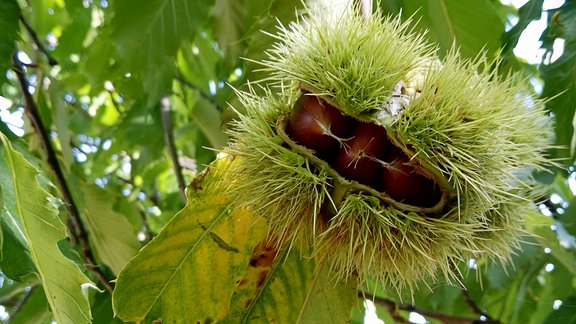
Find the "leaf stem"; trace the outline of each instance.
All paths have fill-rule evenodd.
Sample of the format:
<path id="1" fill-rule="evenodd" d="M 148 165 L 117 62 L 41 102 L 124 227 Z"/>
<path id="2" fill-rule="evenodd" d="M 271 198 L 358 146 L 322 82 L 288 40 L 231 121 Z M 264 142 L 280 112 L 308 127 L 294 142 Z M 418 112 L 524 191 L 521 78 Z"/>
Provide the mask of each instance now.
<path id="1" fill-rule="evenodd" d="M 62 169 L 59 164 L 55 150 L 48 135 L 47 129 L 42 122 L 37 106 L 30 92 L 30 87 L 25 74 L 25 66 L 18 58 L 16 53 L 12 56 L 13 70 L 18 78 L 20 87 L 25 100 L 25 112 L 29 119 L 33 129 L 40 141 L 48 165 L 55 175 L 56 185 L 61 193 L 64 203 L 69 215 L 68 221 L 68 225 L 71 230 L 72 239 L 81 246 L 84 257 L 88 270 L 92 271 L 98 280 L 108 291 L 112 292 L 114 288 L 97 264 L 88 241 L 88 233 L 81 219 L 79 210 L 74 200 Z"/>

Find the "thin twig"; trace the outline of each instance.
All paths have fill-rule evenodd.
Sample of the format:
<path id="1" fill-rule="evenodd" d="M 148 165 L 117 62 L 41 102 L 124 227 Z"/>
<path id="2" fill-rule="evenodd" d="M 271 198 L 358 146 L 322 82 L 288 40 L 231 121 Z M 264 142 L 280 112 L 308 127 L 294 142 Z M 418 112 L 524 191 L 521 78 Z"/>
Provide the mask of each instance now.
<path id="1" fill-rule="evenodd" d="M 64 202 L 69 214 L 69 223 L 74 241 L 78 242 L 81 247 L 88 270 L 92 271 L 100 283 L 108 290 L 112 292 L 114 288 L 102 271 L 97 265 L 92 251 L 88 241 L 88 233 L 80 217 L 79 209 L 75 203 L 63 172 L 57 159 L 57 155 L 42 121 L 36 104 L 29 90 L 29 85 L 25 73 L 25 68 L 15 53 L 13 56 L 13 69 L 19 81 L 20 87 L 25 99 L 25 111 L 38 138 L 44 151 L 47 164 L 54 173 L 56 180 L 56 185 L 60 191 Z"/>
<path id="2" fill-rule="evenodd" d="M 469 318 L 437 313 L 423 309 L 421 309 L 409 304 L 400 304 L 388 299 L 367 294 L 365 292 L 361 292 L 357 295 L 361 298 L 365 298 L 387 309 L 397 321 L 403 319 L 397 314 L 397 310 L 402 310 L 411 312 L 415 312 L 424 316 L 439 320 L 446 324 L 474 324 L 479 323 L 494 324 L 498 324 L 501 322 L 488 319 L 480 319 L 480 315 L 478 318 Z"/>
<path id="3" fill-rule="evenodd" d="M 466 288 L 464 287 L 460 287 L 460 290 L 463 297 L 468 306 L 470 307 L 472 311 L 484 317 L 485 318 L 487 323 L 499 323 L 499 321 L 495 320 L 494 320 L 483 310 L 475 303 L 473 299 L 469 294 Z"/>
<path id="4" fill-rule="evenodd" d="M 175 174 L 182 198 L 185 203 L 186 201 L 186 197 L 185 190 L 186 186 L 183 175 L 181 166 L 178 160 L 178 156 L 175 147 L 170 114 L 170 103 L 169 98 L 165 97 L 160 100 L 161 115 L 163 124 L 163 128 L 164 136 L 169 155 L 172 162 Z"/>
<path id="5" fill-rule="evenodd" d="M 467 289 L 463 284 L 464 280 L 460 272 L 458 272 L 455 264 L 451 264 L 451 268 L 452 268 L 455 275 L 457 276 L 458 280 L 457 280 L 460 291 L 466 303 L 473 312 L 485 318 L 486 323 L 499 323 L 499 321 L 494 319 L 478 306 L 470 295 Z"/>
<path id="6" fill-rule="evenodd" d="M 32 294 L 37 288 L 37 286 L 31 286 L 29 290 L 25 291 L 25 293 L 21 296 L 12 310 L 12 315 L 13 317 L 15 313 L 16 314 L 24 307 L 26 303 L 32 295 Z"/>
<path id="7" fill-rule="evenodd" d="M 50 54 L 46 48 L 40 41 L 38 38 L 37 34 L 35 31 L 25 18 L 22 13 L 19 13 L 19 18 L 22 23 L 26 29 L 31 38 L 34 43 L 43 54 L 47 57 L 49 65 L 54 66 L 58 64 L 57 60 Z"/>

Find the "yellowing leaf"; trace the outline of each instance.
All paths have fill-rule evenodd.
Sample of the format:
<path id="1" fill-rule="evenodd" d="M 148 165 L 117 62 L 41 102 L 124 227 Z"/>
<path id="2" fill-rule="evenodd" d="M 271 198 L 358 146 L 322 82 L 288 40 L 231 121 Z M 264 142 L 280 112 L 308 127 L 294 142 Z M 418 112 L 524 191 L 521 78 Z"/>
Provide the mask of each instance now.
<path id="1" fill-rule="evenodd" d="M 16 210 L 22 226 L 21 230 L 26 238 L 31 257 L 35 265 L 55 320 L 59 323 L 91 323 L 91 317 L 89 305 L 82 291 L 82 285 L 93 283 L 83 274 L 77 266 L 63 255 L 58 248 L 58 242 L 66 238 L 66 228 L 59 218 L 57 209 L 50 201 L 51 196 L 41 187 L 37 180 L 38 170 L 25 159 L 22 154 L 14 150 L 6 137 L 0 133 L 0 139 L 4 146 L 4 157 L 12 176 Z"/>
<path id="2" fill-rule="evenodd" d="M 220 158 L 188 187 L 188 204 L 165 227 L 156 238 L 143 248 L 119 275 L 113 298 L 113 308 L 116 315 L 124 321 L 141 321 L 148 315 L 152 308 L 161 307 L 163 322 L 206 323 L 221 320 L 228 314 L 229 301 L 238 281 L 247 265 L 254 245 L 261 241 L 267 231 L 264 222 L 244 208 L 231 209 L 231 197 L 223 192 L 227 185 L 225 176 L 232 174 L 234 163 L 231 158 Z"/>
<path id="3" fill-rule="evenodd" d="M 231 307 L 231 313 L 226 320 L 227 323 L 344 323 L 349 321 L 352 308 L 357 306 L 357 294 L 355 282 L 340 283 L 332 280 L 330 271 L 313 260 L 300 256 L 300 252 L 293 250 L 289 253 L 285 251 L 279 254 L 275 247 L 275 243 L 265 241 L 255 248 L 245 273 L 245 277 L 239 281 L 238 288 L 233 297 Z"/>

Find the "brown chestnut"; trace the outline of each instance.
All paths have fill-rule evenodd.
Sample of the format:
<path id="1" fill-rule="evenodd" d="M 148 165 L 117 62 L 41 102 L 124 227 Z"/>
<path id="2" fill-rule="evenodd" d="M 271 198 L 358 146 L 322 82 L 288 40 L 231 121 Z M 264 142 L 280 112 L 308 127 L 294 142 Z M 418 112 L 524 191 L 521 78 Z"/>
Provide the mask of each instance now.
<path id="1" fill-rule="evenodd" d="M 382 175 L 382 191 L 393 199 L 401 203 L 418 207 L 429 208 L 435 206 L 441 199 L 442 193 L 439 187 L 433 179 L 431 179 L 419 172 L 417 168 L 412 165 L 407 155 L 399 149 L 395 147 L 394 151 L 385 159 L 388 163 L 384 168 Z"/>
<path id="2" fill-rule="evenodd" d="M 374 187 L 381 177 L 382 167 L 379 161 L 384 157 L 390 144 L 385 128 L 374 124 L 360 122 L 356 126 L 351 134 L 351 138 L 346 141 L 336 157 L 330 164 L 340 175 L 349 180 L 354 180 L 362 184 Z"/>
<path id="3" fill-rule="evenodd" d="M 315 155 L 325 160 L 336 154 L 342 141 L 353 127 L 355 120 L 342 114 L 337 108 L 329 104 L 317 96 L 307 95 L 302 95 L 295 104 L 286 126 L 286 132 L 295 142 L 308 148 L 314 151 Z"/>

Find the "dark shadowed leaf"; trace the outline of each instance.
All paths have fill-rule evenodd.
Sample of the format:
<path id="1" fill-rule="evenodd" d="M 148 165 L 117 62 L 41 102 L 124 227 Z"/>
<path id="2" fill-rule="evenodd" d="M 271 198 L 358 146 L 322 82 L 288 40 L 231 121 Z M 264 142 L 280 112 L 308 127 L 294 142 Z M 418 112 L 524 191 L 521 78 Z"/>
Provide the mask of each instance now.
<path id="1" fill-rule="evenodd" d="M 550 314 L 542 324 L 557 324 L 572 323 L 576 323 L 576 296 L 572 296 L 562 301 L 562 305 L 557 310 L 550 313 Z"/>
<path id="2" fill-rule="evenodd" d="M 576 2 L 567 2 L 564 6 L 549 13 L 549 25 L 542 35 L 543 47 L 548 51 L 548 55 L 552 55 L 552 47 L 557 38 L 564 38 L 564 50 L 561 56 L 555 61 L 549 64 L 544 64 L 541 68 L 541 75 L 545 83 L 544 90 L 542 96 L 546 98 L 551 98 L 547 103 L 547 108 L 554 114 L 556 122 L 556 143 L 563 147 L 556 149 L 556 157 L 563 158 L 566 165 L 571 165 L 575 157 L 576 142 L 574 138 L 574 130 L 573 121 L 576 110 L 576 68 Z"/>
<path id="3" fill-rule="evenodd" d="M 0 32 L 0 73 L 2 74 L 0 78 L 0 87 L 5 81 L 5 72 L 12 67 L 11 58 L 15 51 L 16 47 L 16 41 L 19 36 L 19 15 L 20 9 L 17 2 L 14 0 L 5 0 L 0 3 L 0 30 L 3 32 Z"/>

